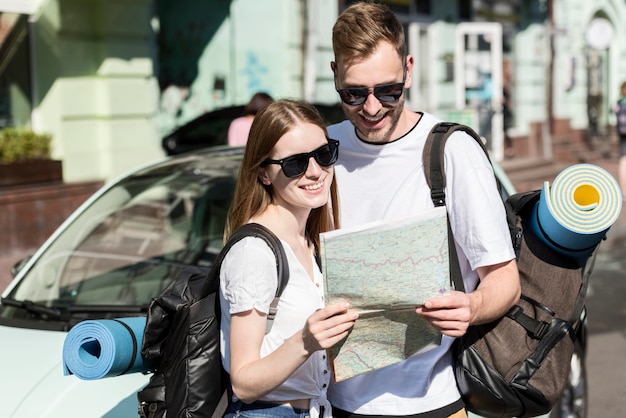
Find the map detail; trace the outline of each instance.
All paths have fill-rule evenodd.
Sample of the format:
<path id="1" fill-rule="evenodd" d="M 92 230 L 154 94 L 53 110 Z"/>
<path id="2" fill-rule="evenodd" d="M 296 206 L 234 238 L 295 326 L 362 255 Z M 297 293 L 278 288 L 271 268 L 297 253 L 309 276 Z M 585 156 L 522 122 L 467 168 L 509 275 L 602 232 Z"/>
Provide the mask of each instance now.
<path id="1" fill-rule="evenodd" d="M 360 316 L 348 337 L 330 350 L 335 381 L 339 381 L 399 362 L 413 355 L 438 346 L 442 336 L 414 312 L 425 300 L 446 294 L 450 288 L 446 207 L 438 207 L 413 216 L 392 221 L 371 223 L 352 229 L 343 229 L 321 234 L 321 248 L 322 268 L 324 275 L 326 304 L 348 300 Z"/>

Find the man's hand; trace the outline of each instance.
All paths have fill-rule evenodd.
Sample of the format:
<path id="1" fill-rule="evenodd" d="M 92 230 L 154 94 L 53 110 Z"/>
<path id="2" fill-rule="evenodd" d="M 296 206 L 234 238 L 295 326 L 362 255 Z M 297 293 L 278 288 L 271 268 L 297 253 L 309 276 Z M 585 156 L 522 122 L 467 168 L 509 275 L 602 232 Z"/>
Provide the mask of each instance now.
<path id="1" fill-rule="evenodd" d="M 519 274 L 515 260 L 511 260 L 507 262 L 495 265 L 480 267 L 477 270 L 480 280 L 478 287 L 471 293 L 465 293 L 457 291 L 453 291 L 448 295 L 427 300 L 423 306 L 417 308 L 416 312 L 429 322 L 434 328 L 444 335 L 459 337 L 465 334 L 469 326 L 493 321 L 504 315 L 519 299 L 521 292 L 519 278 Z"/>
<path id="2" fill-rule="evenodd" d="M 425 319 L 437 330 L 442 334 L 453 337 L 459 337 L 465 334 L 470 324 L 471 314 L 471 308 L 470 299 L 468 295 L 462 292 L 456 291 L 451 291 L 449 295 L 439 297 L 428 300 L 421 306 L 416 309 L 416 313 Z"/>

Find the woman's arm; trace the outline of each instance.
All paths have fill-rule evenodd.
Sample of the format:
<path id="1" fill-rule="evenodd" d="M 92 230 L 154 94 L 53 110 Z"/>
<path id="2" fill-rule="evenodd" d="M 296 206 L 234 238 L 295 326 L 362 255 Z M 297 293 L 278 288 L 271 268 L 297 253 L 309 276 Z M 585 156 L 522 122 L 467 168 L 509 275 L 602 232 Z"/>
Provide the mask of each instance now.
<path id="1" fill-rule="evenodd" d="M 248 311 L 232 315 L 230 331 L 231 381 L 234 394 L 245 403 L 251 403 L 275 389 L 281 384 L 317 350 L 327 349 L 345 337 L 359 315 L 355 312 L 348 312 L 349 303 L 338 303 L 317 311 L 308 318 L 304 327 L 287 340 L 273 352 L 264 358 L 260 358 L 260 351 L 266 328 L 266 315 L 253 309 Z"/>

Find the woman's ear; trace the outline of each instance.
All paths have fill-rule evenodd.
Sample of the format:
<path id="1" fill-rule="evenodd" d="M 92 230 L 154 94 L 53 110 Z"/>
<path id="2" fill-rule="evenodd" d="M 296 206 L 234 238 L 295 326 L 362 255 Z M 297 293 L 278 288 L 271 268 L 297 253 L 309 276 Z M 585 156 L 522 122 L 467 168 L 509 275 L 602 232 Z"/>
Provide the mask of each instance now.
<path id="1" fill-rule="evenodd" d="M 260 168 L 258 177 L 262 184 L 266 185 L 264 186 L 269 186 L 271 185 L 271 181 L 266 169 L 262 168 Z"/>

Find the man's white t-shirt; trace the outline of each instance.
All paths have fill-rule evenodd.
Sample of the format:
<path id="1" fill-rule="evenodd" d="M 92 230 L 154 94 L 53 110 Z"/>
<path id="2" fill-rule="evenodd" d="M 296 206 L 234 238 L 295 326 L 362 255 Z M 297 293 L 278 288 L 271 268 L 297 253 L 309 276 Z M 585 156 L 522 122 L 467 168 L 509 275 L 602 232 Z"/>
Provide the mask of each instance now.
<path id="1" fill-rule="evenodd" d="M 422 153 L 426 138 L 433 125 L 440 121 L 432 115 L 424 113 L 414 128 L 404 136 L 388 144 L 373 144 L 364 142 L 357 137 L 353 126 L 348 120 L 328 127 L 329 137 L 340 140 L 339 157 L 335 170 L 339 194 L 341 227 L 349 227 L 383 219 L 391 219 L 434 208 L 423 170 Z M 483 151 L 473 138 L 463 132 L 456 132 L 448 139 L 445 149 L 446 201 L 449 217 L 455 240 L 465 287 L 468 292 L 474 290 L 478 283 L 477 267 L 501 263 L 515 258 L 511 243 L 503 204 L 495 182 L 493 170 Z M 431 411 L 450 405 L 460 398 L 455 382 L 449 349 L 454 339 L 444 336 L 440 347 L 388 367 L 331 385 L 329 397 L 334 406 L 350 412 L 369 415 L 407 415 Z"/>

